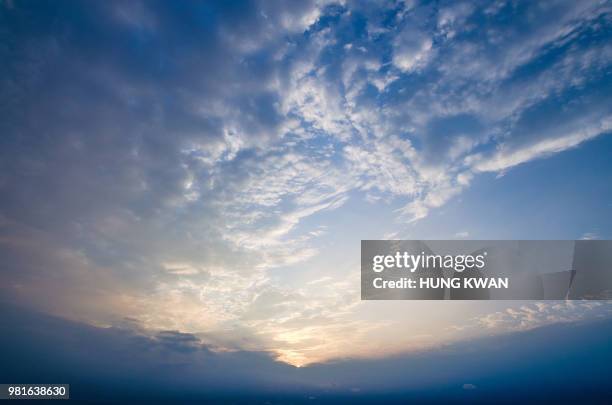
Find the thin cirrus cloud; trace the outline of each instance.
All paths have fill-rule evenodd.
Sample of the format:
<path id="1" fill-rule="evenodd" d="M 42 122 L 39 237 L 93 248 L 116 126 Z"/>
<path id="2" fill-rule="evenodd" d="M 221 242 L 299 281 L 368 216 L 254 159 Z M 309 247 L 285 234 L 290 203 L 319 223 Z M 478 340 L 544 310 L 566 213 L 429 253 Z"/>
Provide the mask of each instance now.
<path id="1" fill-rule="evenodd" d="M 502 174 L 516 166 L 571 149 L 610 132 L 610 82 L 609 5 L 595 1 L 541 3 L 520 2 L 432 3 L 285 2 L 251 1 L 238 7 L 222 2 L 101 2 L 90 5 L 51 2 L 27 3 L 1 2 L 0 95 L 1 105 L 0 194 L 1 255 L 6 266 L 0 275 L 3 296 L 72 318 L 109 325 L 131 315 L 148 328 L 189 331 L 230 346 L 271 350 L 296 364 L 351 354 L 352 346 L 335 343 L 342 336 L 352 336 L 359 355 L 370 340 L 397 322 L 364 317 L 354 270 L 348 265 L 324 284 L 307 282 L 323 278 L 305 264 L 319 257 L 322 239 L 351 234 L 350 226 L 333 219 L 357 201 L 366 201 L 370 210 L 390 210 L 399 223 L 416 224 L 464 193 L 483 172 Z M 280 270 L 290 282 L 281 283 L 274 277 Z"/>

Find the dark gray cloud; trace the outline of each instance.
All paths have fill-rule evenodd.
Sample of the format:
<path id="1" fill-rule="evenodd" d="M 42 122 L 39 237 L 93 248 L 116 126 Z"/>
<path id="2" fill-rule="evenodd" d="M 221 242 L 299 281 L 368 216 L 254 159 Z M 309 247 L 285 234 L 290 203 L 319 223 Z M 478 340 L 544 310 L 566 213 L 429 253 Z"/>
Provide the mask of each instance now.
<path id="1" fill-rule="evenodd" d="M 601 396 L 610 380 L 608 371 L 612 356 L 608 342 L 612 332 L 612 325 L 609 321 L 551 326 L 510 335 L 479 339 L 419 353 L 374 360 L 344 360 L 298 368 L 274 361 L 270 354 L 254 352 L 216 352 L 205 346 L 194 335 L 170 331 L 151 336 L 121 328 L 97 328 L 2 304 L 0 322 L 4 331 L 0 339 L 0 350 L 3 360 L 0 377 L 4 381 L 53 381 L 71 384 L 71 397 L 77 399 L 141 399 L 271 401 L 329 401 L 347 399 L 366 401 L 383 398 L 398 401 L 414 398 L 428 398 L 433 401 L 485 401 L 494 398 L 499 402 L 525 401 L 534 402 L 545 398 L 563 401 L 578 400 L 590 402 Z M 476 387 L 468 393 L 462 392 L 466 384 Z"/>

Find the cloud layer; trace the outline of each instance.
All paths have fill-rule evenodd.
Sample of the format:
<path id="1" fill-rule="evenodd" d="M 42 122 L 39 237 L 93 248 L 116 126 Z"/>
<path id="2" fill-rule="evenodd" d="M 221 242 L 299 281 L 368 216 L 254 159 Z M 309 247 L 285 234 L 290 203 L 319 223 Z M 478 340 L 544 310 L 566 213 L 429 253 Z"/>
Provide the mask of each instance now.
<path id="1" fill-rule="evenodd" d="M 37 380 L 71 382 L 70 398 L 85 400 L 157 400 L 250 403 L 321 403 L 345 401 L 404 403 L 412 399 L 436 403 L 485 401 L 538 403 L 545 399 L 563 402 L 580 400 L 590 402 L 605 395 L 610 378 L 608 372 L 612 354 L 609 348 L 609 339 L 612 329 L 611 320 L 551 326 L 509 335 L 483 338 L 447 346 L 431 351 L 388 358 L 364 360 L 342 360 L 299 368 L 275 361 L 268 353 L 243 351 L 221 352 L 213 351 L 192 334 L 169 331 L 148 335 L 128 327 L 100 328 L 27 311 L 2 304 L 0 308 L 0 324 L 5 332 L 0 337 L 0 353 L 4 361 L 0 376 L 5 381 L 33 381 Z"/>

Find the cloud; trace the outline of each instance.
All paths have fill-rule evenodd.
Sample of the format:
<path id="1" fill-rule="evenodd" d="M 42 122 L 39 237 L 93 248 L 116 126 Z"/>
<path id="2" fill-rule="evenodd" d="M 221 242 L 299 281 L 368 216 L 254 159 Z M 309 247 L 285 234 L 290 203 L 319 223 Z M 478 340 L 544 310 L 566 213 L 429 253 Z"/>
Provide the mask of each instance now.
<path id="1" fill-rule="evenodd" d="M 580 238 L 582 240 L 594 240 L 599 239 L 599 237 L 596 233 L 592 232 L 586 232 L 588 233 L 584 233 Z"/>
<path id="2" fill-rule="evenodd" d="M 432 56 L 433 52 L 433 40 L 425 34 L 416 30 L 409 28 L 402 31 L 399 35 L 394 47 L 393 62 L 395 66 L 403 72 L 411 72 L 425 67 Z"/>
<path id="3" fill-rule="evenodd" d="M 574 322 L 592 317 L 608 317 L 612 309 L 608 303 L 595 301 L 589 302 L 579 302 L 568 301 L 564 302 L 539 302 L 534 304 L 524 305 L 517 308 L 509 308 L 505 310 L 489 314 L 478 319 L 477 322 L 478 326 L 498 331 L 526 330 L 552 324 Z"/>
<path id="4" fill-rule="evenodd" d="M 71 384 L 71 398 L 79 400 L 145 400 L 150 399 L 216 401 L 226 402 L 230 400 L 264 401 L 272 395 L 299 400 L 314 395 L 321 401 L 354 400 L 358 398 L 366 402 L 374 399 L 402 400 L 427 397 L 444 403 L 461 397 L 463 391 L 470 391 L 468 400 L 498 398 L 503 391 L 504 398 L 515 402 L 541 396 L 560 400 L 579 389 L 581 397 L 600 396 L 605 388 L 605 371 L 611 359 L 608 338 L 612 326 L 609 319 L 589 323 L 549 326 L 526 332 L 477 339 L 424 351 L 377 359 L 358 359 L 350 358 L 298 368 L 277 361 L 268 353 L 239 350 L 221 351 L 206 345 L 195 335 L 177 331 L 149 334 L 126 328 L 101 328 L 4 305 L 0 306 L 1 322 L 7 327 L 0 337 L 0 353 L 6 361 L 0 372 L 0 378 L 27 381 L 39 379 L 61 381 Z M 558 367 L 558 363 L 572 359 L 572 368 Z M 592 370 L 598 373 L 575 373 L 575 368 Z"/>
<path id="5" fill-rule="evenodd" d="M 590 128 L 584 128 L 576 132 L 543 139 L 534 144 L 512 150 L 507 150 L 502 143 L 497 152 L 490 157 L 474 164 L 474 170 L 484 172 L 488 171 L 499 172 L 520 164 L 526 162 L 570 149 L 576 147 L 582 143 L 600 135 L 608 133 L 612 128 L 612 121 L 610 117 L 605 117 L 601 122 Z"/>

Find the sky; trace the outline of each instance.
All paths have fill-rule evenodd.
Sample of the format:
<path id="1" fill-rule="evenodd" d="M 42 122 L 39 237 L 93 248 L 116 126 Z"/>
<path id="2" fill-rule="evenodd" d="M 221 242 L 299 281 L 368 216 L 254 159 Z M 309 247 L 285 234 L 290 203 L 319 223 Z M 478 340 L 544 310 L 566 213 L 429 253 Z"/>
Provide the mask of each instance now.
<path id="1" fill-rule="evenodd" d="M 0 336 L 0 353 L 4 362 L 13 366 L 0 368 L 0 378 L 4 381 L 53 381 L 70 382 L 70 399 L 87 399 L 91 402 L 147 402 L 259 404 L 374 403 L 491 403 L 493 398 L 495 403 L 608 403 L 612 349 L 609 344 L 612 325 L 610 319 L 550 325 L 530 330 L 458 342 L 430 352 L 410 353 L 377 359 L 345 359 L 298 368 L 273 359 L 270 353 L 247 351 L 219 352 L 208 349 L 195 335 L 167 331 L 148 337 L 125 328 L 101 328 L 4 305 L 0 309 L 3 332 Z"/>
<path id="2" fill-rule="evenodd" d="M 57 329 L 70 330 L 76 324 L 99 332 L 135 334 L 159 344 L 179 337 L 221 357 L 241 354 L 281 367 L 314 367 L 343 359 L 366 361 L 392 355 L 404 356 L 479 339 L 512 336 L 540 327 L 554 335 L 558 327 L 611 318 L 612 308 L 607 302 L 370 302 L 359 300 L 360 239 L 608 239 L 612 237 L 612 83 L 611 6 L 609 1 L 396 1 L 364 2 L 342 1 L 104 2 L 1 0 L 0 13 L 0 301 L 57 320 Z M 608 325 L 592 327 L 610 336 Z M 228 369 L 244 364 L 227 360 Z"/>

